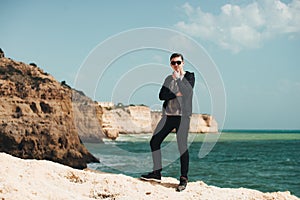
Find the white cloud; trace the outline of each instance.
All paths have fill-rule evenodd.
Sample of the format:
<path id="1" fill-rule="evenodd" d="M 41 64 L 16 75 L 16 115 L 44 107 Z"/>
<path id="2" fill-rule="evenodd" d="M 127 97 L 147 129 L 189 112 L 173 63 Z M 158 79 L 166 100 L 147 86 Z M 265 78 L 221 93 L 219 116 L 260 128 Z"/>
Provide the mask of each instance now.
<path id="1" fill-rule="evenodd" d="M 180 30 L 192 36 L 213 42 L 225 49 L 231 50 L 234 52 L 238 52 L 243 49 L 260 47 L 264 41 L 274 38 L 280 35 L 286 34 L 291 38 L 296 34 L 300 33 L 300 0 L 292 0 L 288 5 L 278 0 L 261 0 L 259 1 L 255 1 L 247 5 L 242 6 L 229 4 L 222 6 L 218 15 L 202 11 L 200 7 L 194 8 L 189 3 L 185 3 L 182 7 L 187 18 L 187 20 L 178 22 L 175 26 Z"/>

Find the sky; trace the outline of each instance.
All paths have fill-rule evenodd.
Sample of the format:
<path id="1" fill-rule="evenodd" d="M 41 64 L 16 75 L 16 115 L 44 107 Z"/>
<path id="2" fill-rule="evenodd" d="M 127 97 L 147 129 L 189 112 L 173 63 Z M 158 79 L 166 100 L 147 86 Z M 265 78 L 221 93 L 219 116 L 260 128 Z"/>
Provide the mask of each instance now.
<path id="1" fill-rule="evenodd" d="M 0 46 L 7 57 L 26 63 L 33 62 L 60 81 L 65 81 L 71 86 L 81 90 L 95 101 L 110 101 L 127 104 L 144 104 L 158 110 L 162 103 L 158 98 L 158 92 L 164 78 L 172 72 L 169 63 L 170 53 L 180 49 L 186 58 L 185 70 L 194 71 L 196 76 L 196 85 L 194 91 L 194 112 L 215 115 L 221 129 L 300 129 L 300 0 L 294 0 L 238 0 L 222 0 L 216 1 L 200 0 L 184 1 L 180 0 L 150 1 L 128 0 L 121 1 L 111 0 L 88 1 L 72 0 L 68 1 L 8 0 L 0 0 Z M 189 45 L 198 45 L 195 49 Z"/>

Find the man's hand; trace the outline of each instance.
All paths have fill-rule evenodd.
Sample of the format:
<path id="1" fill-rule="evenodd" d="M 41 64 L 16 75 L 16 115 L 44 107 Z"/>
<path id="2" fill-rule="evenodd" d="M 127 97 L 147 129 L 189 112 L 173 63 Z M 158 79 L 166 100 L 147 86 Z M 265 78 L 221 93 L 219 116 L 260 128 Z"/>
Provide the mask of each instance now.
<path id="1" fill-rule="evenodd" d="M 174 71 L 172 75 L 175 80 L 179 79 L 180 77 L 180 72 Z"/>
<path id="2" fill-rule="evenodd" d="M 177 95 L 175 96 L 179 96 L 177 97 L 182 96 L 183 96 L 181 92 L 179 92 L 175 94 Z"/>

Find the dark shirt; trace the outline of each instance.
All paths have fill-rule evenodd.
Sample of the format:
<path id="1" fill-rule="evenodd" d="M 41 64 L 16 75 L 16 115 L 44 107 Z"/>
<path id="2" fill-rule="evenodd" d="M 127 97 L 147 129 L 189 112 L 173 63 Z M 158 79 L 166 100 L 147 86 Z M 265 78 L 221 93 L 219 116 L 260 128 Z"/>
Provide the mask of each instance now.
<path id="1" fill-rule="evenodd" d="M 193 90 L 195 82 L 195 78 L 194 73 L 193 73 L 186 71 L 186 72 L 182 80 L 180 78 L 176 80 L 176 88 L 178 85 L 178 90 L 173 88 L 170 88 L 170 86 L 174 86 L 173 79 L 172 75 L 169 75 L 165 80 L 163 85 L 160 90 L 159 94 L 159 98 L 160 100 L 164 100 L 163 107 L 163 115 L 172 115 L 187 116 L 191 116 L 192 112 L 192 106 Z M 180 93 L 181 91 L 182 97 L 177 97 L 176 94 L 179 89 Z M 174 112 L 169 108 L 180 109 L 179 113 L 176 111 Z M 171 105 L 169 105 L 170 102 L 174 104 L 175 102 L 175 106 Z M 176 102 L 178 103 L 176 106 Z"/>

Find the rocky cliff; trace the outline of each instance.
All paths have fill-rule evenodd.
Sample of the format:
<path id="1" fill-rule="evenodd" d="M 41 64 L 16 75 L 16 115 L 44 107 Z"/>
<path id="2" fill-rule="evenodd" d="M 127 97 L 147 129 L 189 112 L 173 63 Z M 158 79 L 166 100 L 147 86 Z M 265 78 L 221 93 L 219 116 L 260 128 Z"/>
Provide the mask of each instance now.
<path id="1" fill-rule="evenodd" d="M 97 143 L 102 142 L 102 138 L 105 137 L 102 130 L 102 114 L 103 116 L 102 108 L 98 106 L 98 103 L 93 101 L 88 97 L 83 94 L 84 93 L 74 90 L 72 90 L 72 103 L 73 115 L 77 131 L 83 143 L 84 142 L 93 143 Z"/>
<path id="2" fill-rule="evenodd" d="M 76 168 L 85 168 L 87 163 L 92 162 L 99 162 L 99 160 L 89 153 L 80 140 L 78 133 L 86 132 L 87 129 L 91 130 L 92 135 L 83 135 L 90 139 L 92 138 L 101 141 L 99 121 L 97 126 L 95 121 L 89 119 L 89 116 L 85 116 L 86 113 L 99 116 L 101 112 L 100 108 L 89 99 L 79 92 L 73 90 L 65 84 L 61 84 L 34 64 L 28 65 L 21 62 L 17 62 L 4 57 L 4 53 L 1 53 L 0 64 L 0 151 L 22 158 L 46 159 L 67 165 Z"/>
<path id="3" fill-rule="evenodd" d="M 190 129 L 189 131 L 193 133 L 214 133 L 218 132 L 218 126 L 217 122 L 213 117 L 213 116 L 206 114 L 192 114 L 191 119 L 190 125 Z"/>
<path id="4" fill-rule="evenodd" d="M 101 118 L 103 131 L 108 138 L 115 139 L 117 138 L 119 134 L 129 134 L 148 133 L 152 133 L 161 118 L 162 112 L 155 112 L 151 111 L 149 107 L 145 106 L 123 106 L 119 107 L 112 107 L 108 108 L 102 107 L 102 116 Z M 190 130 L 188 131 L 195 133 L 209 133 L 218 132 L 218 125 L 215 119 L 211 115 L 203 114 L 193 114 L 191 117 Z"/>
<path id="5" fill-rule="evenodd" d="M 189 132 L 194 133 L 214 133 L 218 132 L 218 125 L 216 121 L 211 115 L 205 114 L 192 114 L 190 124 Z M 161 112 L 151 112 L 151 121 L 152 131 L 154 130 L 158 123 L 161 118 L 162 114 Z"/>
<path id="6" fill-rule="evenodd" d="M 104 132 L 108 138 L 115 139 L 117 138 L 119 134 L 126 134 L 130 133 L 133 134 L 144 133 L 148 133 L 152 131 L 151 123 L 151 119 L 150 108 L 146 106 L 123 106 L 121 107 L 117 107 L 109 109 L 103 108 L 102 123 L 102 127 Z"/>

